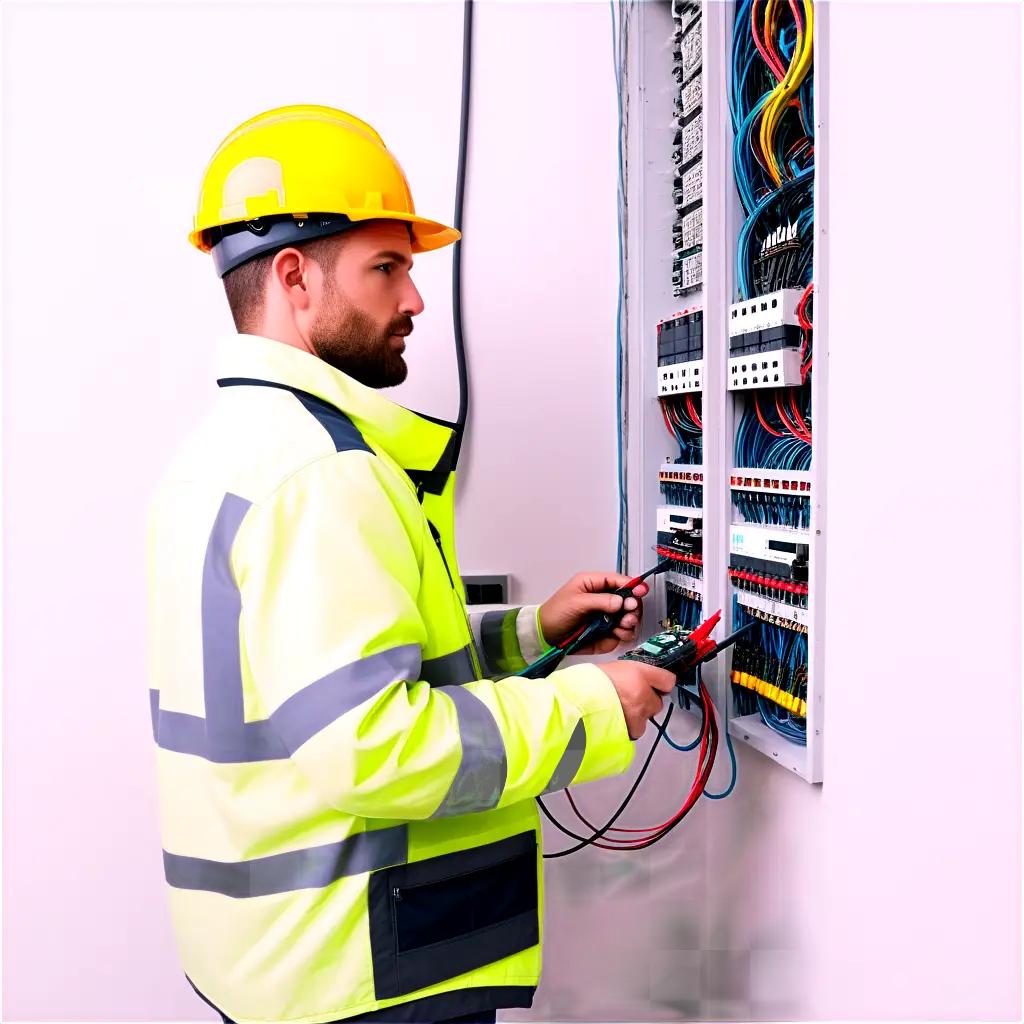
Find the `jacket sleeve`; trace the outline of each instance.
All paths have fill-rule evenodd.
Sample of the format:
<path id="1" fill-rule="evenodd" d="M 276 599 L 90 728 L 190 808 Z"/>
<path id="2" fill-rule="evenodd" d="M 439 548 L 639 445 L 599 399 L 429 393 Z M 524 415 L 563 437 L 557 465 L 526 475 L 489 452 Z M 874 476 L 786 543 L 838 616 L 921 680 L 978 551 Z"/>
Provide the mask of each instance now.
<path id="1" fill-rule="evenodd" d="M 424 535 L 403 522 L 383 483 L 384 468 L 370 452 L 347 451 L 312 462 L 248 509 L 232 547 L 231 568 L 241 596 L 240 640 L 246 719 L 269 717 L 291 757 L 333 807 L 365 818 L 412 819 L 468 814 L 514 803 L 568 785 L 623 772 L 634 754 L 617 696 L 607 676 L 594 665 L 577 665 L 540 680 L 512 678 L 443 685 L 418 679 L 426 628 L 417 606 Z"/>
<path id="2" fill-rule="evenodd" d="M 505 610 L 483 611 L 470 611 L 469 616 L 475 644 L 480 654 L 485 672 L 490 675 L 497 676 L 518 672 L 537 659 L 550 648 L 544 639 L 540 624 L 538 605 L 529 605 Z"/>

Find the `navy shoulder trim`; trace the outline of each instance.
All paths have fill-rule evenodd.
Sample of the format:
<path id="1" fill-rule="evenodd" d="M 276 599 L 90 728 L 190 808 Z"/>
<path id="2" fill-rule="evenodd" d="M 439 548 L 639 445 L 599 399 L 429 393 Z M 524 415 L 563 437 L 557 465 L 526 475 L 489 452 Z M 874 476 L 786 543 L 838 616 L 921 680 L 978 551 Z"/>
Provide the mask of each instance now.
<path id="1" fill-rule="evenodd" d="M 220 387 L 239 386 L 262 386 L 280 389 L 291 392 L 325 429 L 331 438 L 337 451 L 361 450 L 374 454 L 372 449 L 352 422 L 350 418 L 335 406 L 316 396 L 302 390 L 274 382 L 251 378 L 235 378 L 219 378 L 217 382 Z"/>

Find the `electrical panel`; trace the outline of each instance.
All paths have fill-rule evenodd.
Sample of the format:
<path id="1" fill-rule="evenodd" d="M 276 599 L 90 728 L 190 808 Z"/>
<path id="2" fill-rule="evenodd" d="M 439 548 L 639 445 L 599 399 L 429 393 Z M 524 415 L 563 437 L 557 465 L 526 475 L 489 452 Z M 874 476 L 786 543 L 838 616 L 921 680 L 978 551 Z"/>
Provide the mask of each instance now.
<path id="1" fill-rule="evenodd" d="M 631 548 L 637 566 L 649 564 L 653 552 L 676 563 L 657 585 L 663 624 L 691 628 L 722 607 L 722 635 L 752 623 L 730 654 L 706 667 L 709 681 L 734 743 L 747 744 L 809 782 L 822 782 L 825 519 L 823 477 L 827 359 L 823 342 L 825 259 L 820 201 L 825 138 L 818 107 L 823 12 L 809 0 L 775 6 L 746 1 L 690 3 L 673 0 L 636 5 L 638 88 L 643 104 L 638 153 L 643 174 L 631 200 L 644 228 L 629 235 L 632 255 L 641 257 L 641 284 L 630 294 L 631 352 L 642 362 L 643 432 L 630 431 L 640 468 L 632 479 L 641 492 L 642 553 Z"/>

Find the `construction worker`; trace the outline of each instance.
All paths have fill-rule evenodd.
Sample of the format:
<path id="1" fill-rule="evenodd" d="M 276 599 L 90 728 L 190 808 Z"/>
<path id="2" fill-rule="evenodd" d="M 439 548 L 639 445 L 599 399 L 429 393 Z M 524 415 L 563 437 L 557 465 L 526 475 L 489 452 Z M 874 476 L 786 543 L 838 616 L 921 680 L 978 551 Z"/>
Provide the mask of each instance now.
<path id="1" fill-rule="evenodd" d="M 296 106 L 272 110 L 247 121 L 222 141 L 205 172 L 191 242 L 214 257 L 238 331 L 221 344 L 216 402 L 167 470 L 151 506 L 148 537 L 152 721 L 157 750 L 164 865 L 174 927 L 188 981 L 226 1022 L 316 1024 L 341 1020 L 494 1021 L 497 1007 L 530 1007 L 541 966 L 541 836 L 535 796 L 624 771 L 644 726 L 675 682 L 672 674 L 634 662 L 574 665 L 537 680 L 512 676 L 598 611 L 626 614 L 597 652 L 636 638 L 643 584 L 626 600 L 607 592 L 627 582 L 614 573 L 577 575 L 542 605 L 467 617 L 453 546 L 453 426 L 414 414 L 378 393 L 407 375 L 402 353 L 423 301 L 411 279 L 412 256 L 456 241 L 458 231 L 417 215 L 403 171 L 374 129 L 332 107 Z"/>

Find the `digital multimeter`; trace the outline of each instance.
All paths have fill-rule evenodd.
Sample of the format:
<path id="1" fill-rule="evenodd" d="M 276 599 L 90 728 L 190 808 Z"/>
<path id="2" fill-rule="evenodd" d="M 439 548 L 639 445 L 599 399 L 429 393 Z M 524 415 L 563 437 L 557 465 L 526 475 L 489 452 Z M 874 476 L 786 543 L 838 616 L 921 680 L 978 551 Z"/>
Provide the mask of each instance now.
<path id="1" fill-rule="evenodd" d="M 695 646 L 687 641 L 692 631 L 678 627 L 673 627 L 651 637 L 639 646 L 623 655 L 621 660 L 633 660 L 671 671 L 677 667 L 685 667 L 687 662 L 691 662 Z"/>
<path id="2" fill-rule="evenodd" d="M 709 636 L 722 616 L 720 611 L 693 630 L 675 626 L 654 635 L 639 646 L 622 656 L 621 660 L 633 660 L 674 672 L 678 677 L 687 673 L 701 663 L 712 659 L 720 652 L 734 643 L 757 623 L 752 622 L 742 627 L 717 645 Z"/>

